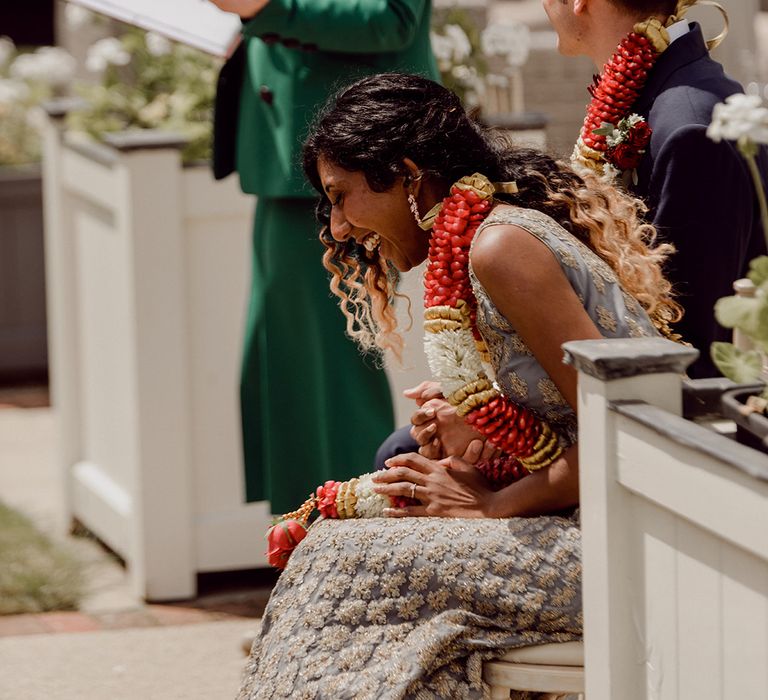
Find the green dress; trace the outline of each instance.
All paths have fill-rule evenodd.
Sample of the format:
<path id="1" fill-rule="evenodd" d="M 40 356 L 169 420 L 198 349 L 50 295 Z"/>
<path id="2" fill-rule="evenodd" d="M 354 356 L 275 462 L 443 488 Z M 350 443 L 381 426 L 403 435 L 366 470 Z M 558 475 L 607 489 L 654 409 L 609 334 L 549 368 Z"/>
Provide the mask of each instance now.
<path id="1" fill-rule="evenodd" d="M 233 155 L 243 191 L 258 195 L 253 238 L 253 276 L 245 336 L 241 389 L 246 492 L 248 501 L 269 500 L 274 514 L 292 510 L 304 500 L 311 489 L 330 478 L 344 480 L 370 469 L 376 449 L 393 427 L 391 397 L 385 374 L 373 358 L 362 356 L 344 333 L 345 321 L 330 291 L 313 211 L 316 195 L 306 182 L 300 169 L 301 147 L 316 112 L 338 88 L 368 74 L 390 71 L 416 72 L 436 79 L 438 74 L 429 43 L 429 0 L 271 0 L 258 15 L 244 24 L 244 74 L 237 84 L 239 101 L 217 99 L 216 130 L 220 136 L 237 127 Z"/>
<path id="2" fill-rule="evenodd" d="M 270 500 L 273 513 L 292 511 L 307 497 L 311 489 L 330 479 L 347 479 L 369 469 L 375 450 L 391 429 L 393 419 L 389 386 L 384 372 L 375 366 L 375 358 L 365 358 L 344 334 L 345 321 L 329 291 L 327 274 L 320 261 L 323 250 L 312 219 L 313 200 L 296 198 L 266 198 L 259 201 L 254 225 L 253 278 L 242 373 L 241 400 L 248 500 Z"/>

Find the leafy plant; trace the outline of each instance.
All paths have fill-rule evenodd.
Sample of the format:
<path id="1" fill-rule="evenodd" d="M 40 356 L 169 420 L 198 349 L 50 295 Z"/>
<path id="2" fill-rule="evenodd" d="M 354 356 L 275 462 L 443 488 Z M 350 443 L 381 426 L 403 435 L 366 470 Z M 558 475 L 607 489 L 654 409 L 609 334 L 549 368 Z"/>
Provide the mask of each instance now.
<path id="1" fill-rule="evenodd" d="M 172 43 L 157 34 L 126 26 L 117 37 L 108 37 L 95 42 L 88 50 L 85 67 L 96 77 L 92 83 L 73 85 L 76 60 L 61 48 L 42 47 L 32 52 L 20 52 L 9 38 L 0 37 L 0 165 L 13 165 L 38 161 L 41 155 L 39 129 L 42 118 L 39 105 L 50 98 L 74 91 L 84 98 L 84 108 L 69 115 L 68 127 L 98 139 L 109 133 L 131 129 L 158 129 L 176 132 L 190 140 L 182 154 L 185 161 L 208 160 L 211 148 L 211 125 L 218 61 L 203 53 L 182 45 Z M 73 28 L 96 21 L 93 14 L 77 6 L 68 4 L 65 13 L 66 20 Z"/>
<path id="2" fill-rule="evenodd" d="M 212 57 L 183 45 L 171 43 L 159 35 L 134 28 L 126 28 L 120 36 L 103 39 L 90 46 L 85 65 L 102 79 L 95 85 L 80 85 L 77 91 L 84 98 L 86 107 L 70 115 L 69 126 L 98 139 L 109 133 L 131 129 L 158 129 L 180 133 L 190 141 L 182 153 L 185 162 L 209 159 L 211 147 L 211 124 L 218 62 Z"/>
<path id="3" fill-rule="evenodd" d="M 732 343 L 714 342 L 711 348 L 711 356 L 719 370 L 727 377 L 738 383 L 764 382 L 763 368 L 768 351 L 768 256 L 760 256 L 751 261 L 748 277 L 755 287 L 755 294 L 751 297 L 730 296 L 720 299 L 715 305 L 715 315 L 719 323 L 727 328 L 740 330 L 751 342 L 753 349 L 745 350 L 735 347 Z M 757 164 L 757 156 L 761 144 L 768 144 L 768 110 L 763 106 L 761 98 L 753 95 L 736 94 L 728 97 L 724 103 L 716 105 L 707 134 L 712 140 L 719 142 L 724 139 L 734 141 L 746 161 L 753 180 L 759 203 L 763 231 L 768 242 L 768 206 L 761 176 Z M 761 397 L 768 399 L 768 388 Z"/>
<path id="4" fill-rule="evenodd" d="M 55 47 L 42 47 L 34 51 L 20 51 L 8 37 L 0 37 L 0 166 L 16 166 L 39 161 L 41 148 L 38 128 L 41 116 L 39 104 L 68 88 L 74 75 L 75 59 L 62 49 Z"/>
<path id="5" fill-rule="evenodd" d="M 510 68 L 515 69 L 523 65 L 527 59 L 530 45 L 529 31 L 526 25 L 496 23 L 488 25 L 481 31 L 466 10 L 454 7 L 446 11 L 434 13 L 431 37 L 432 48 L 440 70 L 442 83 L 457 94 L 467 107 L 478 107 L 484 95 L 486 79 L 497 87 L 506 87 L 511 79 L 506 74 Z"/>
<path id="6" fill-rule="evenodd" d="M 0 503 L 0 615 L 76 609 L 84 591 L 83 565 L 69 552 L 37 530 L 30 520 L 18 512 Z"/>

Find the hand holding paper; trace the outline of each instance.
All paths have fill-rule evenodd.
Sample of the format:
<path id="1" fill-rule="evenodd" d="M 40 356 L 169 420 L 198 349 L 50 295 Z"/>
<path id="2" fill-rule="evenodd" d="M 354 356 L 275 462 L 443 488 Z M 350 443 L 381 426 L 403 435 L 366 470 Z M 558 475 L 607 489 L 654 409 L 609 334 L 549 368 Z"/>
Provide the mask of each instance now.
<path id="1" fill-rule="evenodd" d="M 231 12 L 237 14 L 243 18 L 251 18 L 261 10 L 270 0 L 209 0 L 220 9 L 227 12 Z"/>
<path id="2" fill-rule="evenodd" d="M 172 39 L 221 57 L 228 57 L 240 39 L 241 23 L 228 7 L 241 6 L 243 12 L 250 11 L 251 6 L 263 7 L 267 0 L 216 0 L 223 6 L 219 9 L 209 0 L 116 0 L 69 0 L 91 10 L 147 30 L 154 31 Z M 250 16 L 259 11 L 254 9 Z"/>

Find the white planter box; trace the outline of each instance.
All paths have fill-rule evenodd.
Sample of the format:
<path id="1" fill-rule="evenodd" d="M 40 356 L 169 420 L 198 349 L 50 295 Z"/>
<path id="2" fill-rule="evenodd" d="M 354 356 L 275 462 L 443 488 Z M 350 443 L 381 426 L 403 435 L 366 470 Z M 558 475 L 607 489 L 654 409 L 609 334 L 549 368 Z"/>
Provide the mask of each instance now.
<path id="1" fill-rule="evenodd" d="M 137 593 L 153 601 L 194 596 L 197 572 L 266 566 L 263 535 L 270 522 L 269 503 L 244 503 L 238 394 L 241 339 L 250 272 L 250 233 L 254 198 L 240 193 L 236 177 L 216 184 L 205 166 L 181 168 L 178 141 L 157 133 L 113 140 L 113 147 L 74 145 L 62 133 L 61 119 L 53 115 L 46 130 L 44 163 L 46 252 L 52 398 L 61 428 L 60 458 L 70 513 L 125 559 Z"/>
<path id="2" fill-rule="evenodd" d="M 768 456 L 681 417 L 681 374 L 697 352 L 658 338 L 575 342 L 564 345 L 567 359 L 579 370 L 580 478 L 583 545 L 586 696 L 590 700 L 731 700 L 768 697 L 768 475 Z"/>

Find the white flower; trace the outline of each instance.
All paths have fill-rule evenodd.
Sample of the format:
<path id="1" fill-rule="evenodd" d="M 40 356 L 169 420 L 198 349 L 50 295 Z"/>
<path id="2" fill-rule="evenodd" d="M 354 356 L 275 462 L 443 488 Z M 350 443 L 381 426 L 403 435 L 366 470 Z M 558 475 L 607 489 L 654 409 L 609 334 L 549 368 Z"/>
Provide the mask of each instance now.
<path id="1" fill-rule="evenodd" d="M 505 56 L 507 63 L 511 66 L 520 67 L 527 61 L 531 45 L 530 30 L 526 25 L 519 23 L 513 23 L 507 24 L 500 23 L 488 25 L 482 32 L 480 39 L 483 53 L 489 56 Z"/>
<path id="2" fill-rule="evenodd" d="M 450 40 L 452 48 L 452 57 L 455 62 L 460 62 L 465 60 L 471 55 L 472 49 L 471 44 L 464 30 L 458 24 L 448 24 L 443 29 L 445 36 Z"/>
<path id="3" fill-rule="evenodd" d="M 388 498 L 379 494 L 374 491 L 374 484 L 372 480 L 372 474 L 364 474 L 360 476 L 355 488 L 355 494 L 357 498 L 355 506 L 355 517 L 364 518 L 377 517 L 381 517 L 385 508 L 390 507 L 391 504 Z"/>
<path id="4" fill-rule="evenodd" d="M 0 36 L 0 66 L 4 66 L 15 52 L 16 48 L 14 43 L 8 36 Z"/>
<path id="5" fill-rule="evenodd" d="M 168 99 L 168 106 L 169 112 L 175 116 L 186 119 L 197 102 L 197 96 L 190 94 L 186 94 L 179 92 L 174 92 Z"/>
<path id="6" fill-rule="evenodd" d="M 26 100 L 29 95 L 30 91 L 29 87 L 23 82 L 18 80 L 0 79 L 0 105 L 9 105 Z"/>
<path id="7" fill-rule="evenodd" d="M 440 382 L 444 396 L 451 394 L 471 381 L 475 380 L 484 369 L 481 357 L 476 348 L 471 330 L 463 329 L 458 331 L 446 330 L 436 333 L 427 333 L 424 340 L 425 352 L 432 376 Z"/>
<path id="8" fill-rule="evenodd" d="M 508 87 L 509 83 L 509 79 L 507 76 L 493 73 L 486 76 L 486 81 L 487 85 L 493 87 L 504 88 Z"/>
<path id="9" fill-rule="evenodd" d="M 9 70 L 9 74 L 14 78 L 21 80 L 26 80 L 35 81 L 45 74 L 41 69 L 40 63 L 34 54 L 20 54 L 12 63 Z"/>
<path id="10" fill-rule="evenodd" d="M 763 106 L 761 98 L 755 95 L 735 94 L 727 97 L 724 103 L 717 104 L 714 108 L 711 123 L 707 130 L 707 136 L 714 141 L 728 140 L 733 141 L 748 140 L 756 144 L 768 144 L 768 109 Z"/>
<path id="11" fill-rule="evenodd" d="M 130 62 L 131 58 L 130 54 L 125 49 L 121 41 L 114 37 L 109 37 L 95 42 L 88 50 L 86 61 L 86 66 L 89 71 L 97 73 L 103 72 L 110 65 L 114 65 L 121 66 L 126 65 Z"/>
<path id="12" fill-rule="evenodd" d="M 478 75 L 475 68 L 462 64 L 454 66 L 451 70 L 451 74 L 462 84 L 468 86 L 478 79 Z"/>
<path id="13" fill-rule="evenodd" d="M 71 83 L 74 77 L 76 69 L 76 59 L 65 50 L 59 47 L 45 46 L 38 49 L 34 55 L 37 60 L 37 66 L 41 73 L 39 80 L 48 84 L 53 87 L 64 87 Z"/>
<path id="14" fill-rule="evenodd" d="M 172 45 L 170 41 L 164 37 L 154 32 L 147 32 L 145 39 L 148 52 L 152 55 L 157 57 L 170 54 L 172 50 Z"/>
<path id="15" fill-rule="evenodd" d="M 613 147 L 624 141 L 625 133 L 614 127 L 613 131 L 606 135 L 606 142 L 609 147 Z"/>
<path id="16" fill-rule="evenodd" d="M 431 47 L 437 61 L 441 65 L 441 69 L 445 66 L 449 66 L 453 55 L 453 45 L 451 41 L 448 37 L 432 32 L 430 34 Z"/>
<path id="17" fill-rule="evenodd" d="M 20 54 L 12 63 L 9 71 L 11 76 L 20 80 L 43 83 L 55 87 L 66 86 L 73 79 L 76 67 L 76 60 L 66 51 L 58 47 L 45 46 L 40 48 L 34 53 Z"/>
<path id="18" fill-rule="evenodd" d="M 81 6 L 68 2 L 65 7 L 65 21 L 68 28 L 72 30 L 76 30 L 91 23 L 92 13 Z"/>
<path id="19" fill-rule="evenodd" d="M 159 125 L 167 118 L 169 111 L 168 107 L 169 101 L 168 95 L 158 95 L 154 100 L 143 107 L 139 110 L 138 115 L 145 124 L 155 126 Z"/>

